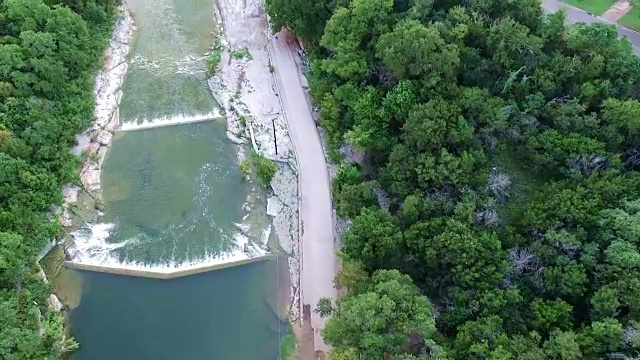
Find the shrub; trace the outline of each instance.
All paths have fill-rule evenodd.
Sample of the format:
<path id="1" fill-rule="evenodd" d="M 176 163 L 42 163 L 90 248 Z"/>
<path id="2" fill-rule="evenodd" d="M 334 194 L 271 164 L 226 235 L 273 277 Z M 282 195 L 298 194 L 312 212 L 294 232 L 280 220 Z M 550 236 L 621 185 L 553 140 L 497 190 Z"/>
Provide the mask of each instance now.
<path id="1" fill-rule="evenodd" d="M 272 161 L 252 150 L 250 157 L 251 162 L 255 171 L 256 175 L 262 184 L 266 186 L 270 184 L 278 169 L 278 165 Z"/>

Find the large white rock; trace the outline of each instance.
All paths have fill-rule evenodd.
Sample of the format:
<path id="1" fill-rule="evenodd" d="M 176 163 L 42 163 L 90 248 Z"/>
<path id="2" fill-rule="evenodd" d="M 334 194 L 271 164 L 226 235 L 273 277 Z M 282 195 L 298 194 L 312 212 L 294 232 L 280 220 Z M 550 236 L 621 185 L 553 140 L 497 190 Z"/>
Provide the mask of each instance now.
<path id="1" fill-rule="evenodd" d="M 116 109 L 113 113 L 111 118 L 107 125 L 104 128 L 104 130 L 108 131 L 113 133 L 117 128 L 119 125 L 119 111 Z"/>
<path id="2" fill-rule="evenodd" d="M 98 169 L 91 169 L 84 172 L 81 177 L 81 181 L 83 185 L 87 190 L 91 191 L 95 191 L 100 189 L 100 177 L 101 171 Z"/>
<path id="3" fill-rule="evenodd" d="M 71 204 L 77 202 L 78 196 L 81 189 L 81 188 L 75 185 L 65 185 L 62 189 L 62 194 L 64 203 L 69 204 Z"/>
<path id="4" fill-rule="evenodd" d="M 283 205 L 283 206 L 294 209 L 298 209 L 298 179 L 296 174 L 287 166 L 281 166 L 271 182 L 271 186 L 275 194 Z"/>
<path id="5" fill-rule="evenodd" d="M 278 215 L 282 210 L 283 209 L 283 205 L 280 201 L 277 196 L 271 196 L 267 201 L 267 215 L 274 217 Z"/>
<path id="6" fill-rule="evenodd" d="M 111 132 L 104 130 L 98 134 L 96 141 L 101 145 L 104 146 L 109 146 L 111 143 L 113 135 Z"/>
<path id="7" fill-rule="evenodd" d="M 48 299 L 49 306 L 54 310 L 59 312 L 60 311 L 62 310 L 62 304 L 55 294 L 51 294 Z"/>
<path id="8" fill-rule="evenodd" d="M 281 211 L 273 219 L 274 228 L 281 246 L 284 251 L 289 255 L 293 255 L 293 251 L 297 247 L 299 238 L 298 223 L 298 211 L 294 209 L 283 207 Z"/>

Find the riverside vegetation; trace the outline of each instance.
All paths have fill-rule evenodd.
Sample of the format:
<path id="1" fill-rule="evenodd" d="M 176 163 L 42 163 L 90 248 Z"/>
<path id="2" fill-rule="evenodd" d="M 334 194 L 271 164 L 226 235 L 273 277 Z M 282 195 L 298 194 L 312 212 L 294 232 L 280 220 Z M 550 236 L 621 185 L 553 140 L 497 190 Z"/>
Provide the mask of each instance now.
<path id="1" fill-rule="evenodd" d="M 75 143 L 74 135 L 81 132 L 91 125 L 94 110 L 93 81 L 116 14 L 116 0 L 2 0 L 0 4 L 0 359 L 56 359 L 76 345 L 72 341 L 64 342 L 63 316 L 47 306 L 47 298 L 52 291 L 38 275 L 36 264 L 37 256 L 50 241 L 60 235 L 60 225 L 47 216 L 52 204 L 61 204 L 61 185 L 71 182 L 78 183 L 78 171 L 79 159 L 68 152 Z"/>
<path id="2" fill-rule="evenodd" d="M 367 161 L 359 165 L 343 162 L 332 184 L 337 214 L 353 223 L 341 237 L 343 269 L 335 281 L 343 296 L 334 304 L 321 303 L 317 310 L 330 317 L 322 336 L 333 349 L 330 356 L 333 360 L 486 359 L 639 359 L 640 350 L 640 62 L 626 40 L 618 40 L 615 28 L 607 24 L 565 25 L 565 14 L 544 15 L 539 0 L 508 1 L 404 0 L 266 0 L 274 29 L 286 26 L 308 43 L 311 63 L 308 75 L 313 103 L 320 108 L 320 120 L 334 157 L 345 143 L 364 152 Z M 378 201 L 384 193 L 389 201 Z"/>

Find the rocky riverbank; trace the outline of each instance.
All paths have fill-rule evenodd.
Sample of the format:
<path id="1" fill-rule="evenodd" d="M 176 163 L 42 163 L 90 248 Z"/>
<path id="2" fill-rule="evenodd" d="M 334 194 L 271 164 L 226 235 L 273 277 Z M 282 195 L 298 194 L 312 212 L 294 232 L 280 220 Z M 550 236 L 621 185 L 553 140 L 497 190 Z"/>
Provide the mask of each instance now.
<path id="1" fill-rule="evenodd" d="M 220 38 L 223 45 L 219 71 L 208 80 L 211 90 L 225 112 L 227 122 L 228 138 L 237 143 L 250 143 L 253 150 L 278 163 L 280 167 L 271 184 L 274 195 L 268 199 L 267 213 L 273 218 L 273 224 L 281 247 L 289 256 L 289 264 L 292 286 L 289 314 L 292 321 L 299 319 L 299 288 L 300 276 L 299 253 L 298 182 L 295 152 L 290 141 L 286 122 L 280 102 L 267 47 L 271 37 L 262 0 L 247 0 L 238 7 L 239 2 L 232 0 L 217 0 L 218 18 L 220 25 Z M 245 155 L 240 151 L 239 160 L 244 159 Z"/>
<path id="2" fill-rule="evenodd" d="M 77 145 L 70 151 L 74 154 L 82 157 L 82 164 L 80 168 L 80 184 L 68 184 L 62 188 L 63 202 L 62 208 L 58 209 L 60 224 L 67 229 L 74 225 L 73 217 L 78 216 L 83 220 L 87 220 L 77 211 L 80 207 L 75 205 L 83 195 L 88 195 L 88 199 L 81 207 L 102 210 L 102 201 L 100 179 L 104 158 L 111 144 L 113 135 L 119 124 L 119 106 L 122 95 L 121 87 L 128 68 L 127 59 L 135 27 L 134 21 L 126 7 L 120 5 L 119 10 L 120 15 L 117 21 L 108 47 L 105 51 L 103 59 L 103 65 L 96 77 L 94 90 L 95 102 L 94 122 L 91 127 L 81 134 L 77 135 Z"/>

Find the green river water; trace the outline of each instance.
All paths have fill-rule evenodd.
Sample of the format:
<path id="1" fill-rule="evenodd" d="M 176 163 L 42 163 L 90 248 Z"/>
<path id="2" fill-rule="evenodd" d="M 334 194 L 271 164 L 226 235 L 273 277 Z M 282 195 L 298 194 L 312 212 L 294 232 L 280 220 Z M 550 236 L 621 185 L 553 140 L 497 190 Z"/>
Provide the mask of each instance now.
<path id="1" fill-rule="evenodd" d="M 241 253 L 247 247 L 234 240 L 240 224 L 250 222 L 250 242 L 262 243 L 268 233 L 268 221 L 265 214 L 248 214 L 243 205 L 249 199 L 256 209 L 264 206 L 263 194 L 250 192 L 238 169 L 235 145 L 226 139 L 224 120 L 216 115 L 217 106 L 207 86 L 202 56 L 212 41 L 211 32 L 215 30 L 213 0 L 125 0 L 136 22 L 137 29 L 130 55 L 130 67 L 124 82 L 120 117 L 124 129 L 136 128 L 144 121 L 145 129 L 118 132 L 106 157 L 102 174 L 102 187 L 106 210 L 100 221 L 108 232 L 86 251 L 87 259 L 101 263 L 151 269 L 186 266 L 215 260 L 222 253 Z M 250 264 L 169 280 L 160 280 L 63 269 L 64 283 L 57 288 L 65 288 L 73 299 L 69 318 L 73 334 L 81 345 L 73 360 L 276 360 L 280 341 L 288 326 L 280 320 L 287 304 L 288 278 L 286 259 L 277 259 Z M 157 127 L 185 119 L 211 119 L 201 122 Z"/>

